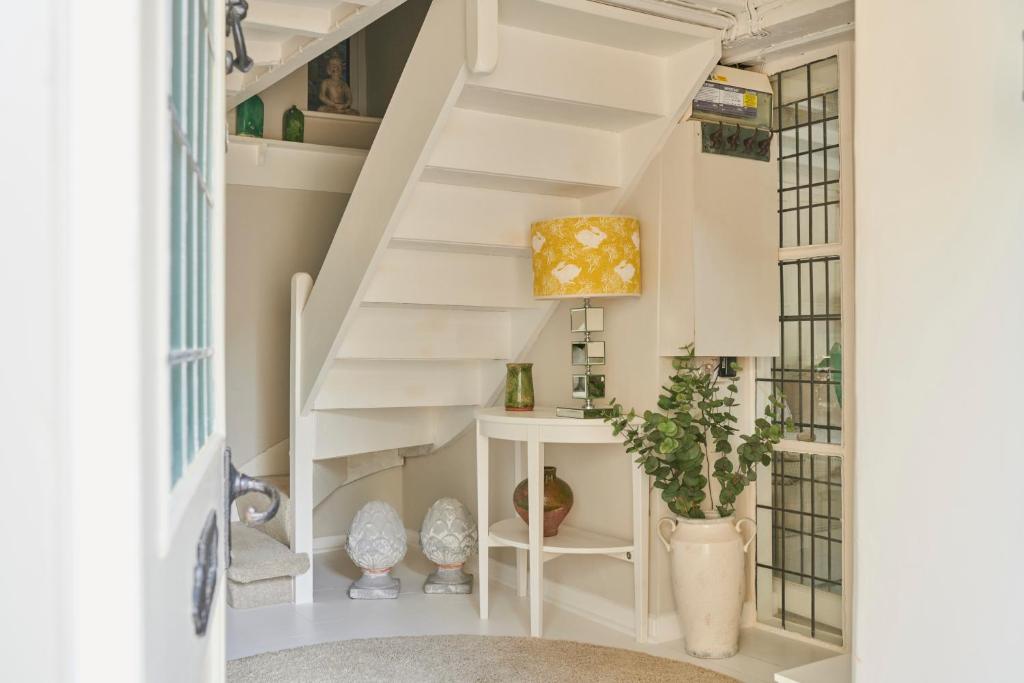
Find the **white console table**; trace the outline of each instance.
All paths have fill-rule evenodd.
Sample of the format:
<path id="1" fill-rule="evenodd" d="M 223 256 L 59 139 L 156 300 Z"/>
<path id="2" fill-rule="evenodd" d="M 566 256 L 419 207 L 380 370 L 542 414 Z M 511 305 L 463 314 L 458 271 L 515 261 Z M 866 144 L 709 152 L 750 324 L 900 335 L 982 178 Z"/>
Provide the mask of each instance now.
<path id="1" fill-rule="evenodd" d="M 542 635 L 543 581 L 544 562 L 562 555 L 609 555 L 633 564 L 634 586 L 635 633 L 638 643 L 647 640 L 648 603 L 647 549 L 648 531 L 648 488 L 646 475 L 632 462 L 633 456 L 624 452 L 622 457 L 630 459 L 632 498 L 632 539 L 621 539 L 589 531 L 563 523 L 555 537 L 543 538 L 542 497 L 532 492 L 543 491 L 544 443 L 590 444 L 621 443 L 622 437 L 613 435 L 612 426 L 602 421 L 556 417 L 553 408 L 538 408 L 530 412 L 507 412 L 501 408 L 480 409 L 477 413 L 477 467 L 479 546 L 479 606 L 481 619 L 487 619 L 489 608 L 489 548 L 494 547 L 516 547 L 517 588 L 521 597 L 526 595 L 528 577 L 532 636 L 538 637 Z M 521 444 L 526 444 L 525 476 L 529 481 L 529 526 L 517 516 L 491 524 L 489 518 L 490 439 L 513 440 L 515 478 L 517 482 L 525 478 Z M 579 449 L 582 458 L 588 451 Z"/>

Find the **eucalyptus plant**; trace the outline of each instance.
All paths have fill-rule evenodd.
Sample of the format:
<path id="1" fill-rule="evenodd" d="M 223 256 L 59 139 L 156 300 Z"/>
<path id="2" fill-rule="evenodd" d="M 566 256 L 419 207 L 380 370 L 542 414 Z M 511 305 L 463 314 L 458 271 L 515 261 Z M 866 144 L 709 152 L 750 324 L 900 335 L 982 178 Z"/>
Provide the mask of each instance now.
<path id="1" fill-rule="evenodd" d="M 647 474 L 655 477 L 654 486 L 662 491 L 661 496 L 675 514 L 687 518 L 705 518 L 703 503 L 707 499 L 722 517 L 733 515 L 736 498 L 757 476 L 757 464 L 771 465 L 775 445 L 782 439 L 783 401 L 774 394 L 770 396 L 762 417 L 756 418 L 753 434 L 738 436 L 741 442 L 736 449 L 736 462 L 729 456 L 733 452 L 732 439 L 738 432 L 735 410 L 738 406 L 736 378 L 721 378 L 717 367 L 713 370 L 697 360 L 691 343 L 683 348 L 684 355 L 673 358 L 669 384 L 664 386 L 657 405 L 664 412 L 644 411 L 641 421 L 633 408 L 627 411 L 613 397 L 609 415 L 604 418 L 613 425 L 615 434 L 625 434 L 626 451 L 637 455 L 636 461 Z M 720 484 L 717 504 L 712 500 L 711 478 Z M 720 378 L 729 380 L 723 393 L 719 386 Z M 742 369 L 734 362 L 730 367 L 737 373 Z"/>

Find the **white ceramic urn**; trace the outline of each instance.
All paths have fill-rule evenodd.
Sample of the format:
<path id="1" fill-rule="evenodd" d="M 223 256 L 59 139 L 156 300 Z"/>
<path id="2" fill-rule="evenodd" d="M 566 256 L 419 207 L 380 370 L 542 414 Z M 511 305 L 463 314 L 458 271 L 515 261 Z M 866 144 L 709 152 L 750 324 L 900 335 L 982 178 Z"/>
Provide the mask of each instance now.
<path id="1" fill-rule="evenodd" d="M 687 653 L 699 658 L 721 658 L 733 656 L 738 651 L 739 629 L 744 596 L 744 556 L 756 534 L 755 521 L 745 517 L 718 517 L 717 513 L 708 513 L 707 519 L 663 518 L 658 522 L 658 534 L 670 555 L 672 583 L 677 612 Z M 739 529 L 745 521 L 755 530 L 745 543 Z M 666 538 L 665 529 L 670 526 L 672 530 L 670 538 Z"/>

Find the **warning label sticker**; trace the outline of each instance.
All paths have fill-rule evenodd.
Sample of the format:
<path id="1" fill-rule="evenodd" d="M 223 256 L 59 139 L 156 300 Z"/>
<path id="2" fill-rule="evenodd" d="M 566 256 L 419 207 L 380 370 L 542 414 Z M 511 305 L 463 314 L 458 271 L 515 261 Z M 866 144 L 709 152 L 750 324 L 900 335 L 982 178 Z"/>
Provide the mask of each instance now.
<path id="1" fill-rule="evenodd" d="M 720 114 L 736 118 L 756 118 L 758 102 L 758 92 L 723 84 L 717 82 L 707 81 L 697 94 L 693 102 L 693 107 L 695 111 Z"/>

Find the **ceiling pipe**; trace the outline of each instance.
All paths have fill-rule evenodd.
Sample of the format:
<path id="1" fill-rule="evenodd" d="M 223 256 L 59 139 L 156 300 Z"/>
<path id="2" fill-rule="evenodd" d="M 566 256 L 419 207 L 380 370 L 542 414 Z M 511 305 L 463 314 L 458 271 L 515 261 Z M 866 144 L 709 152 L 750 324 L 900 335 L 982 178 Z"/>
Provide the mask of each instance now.
<path id="1" fill-rule="evenodd" d="M 680 21 L 725 31 L 733 31 L 739 22 L 735 15 L 720 9 L 710 9 L 698 6 L 682 0 L 590 0 L 593 2 L 671 20 Z"/>

